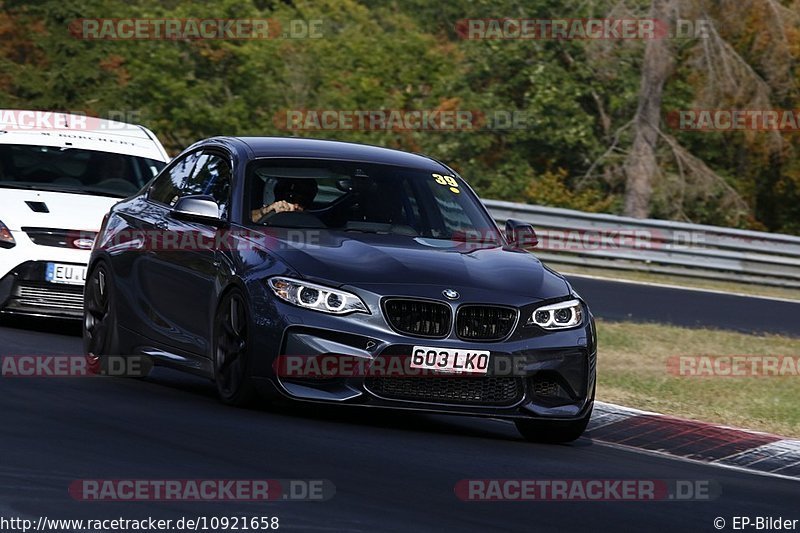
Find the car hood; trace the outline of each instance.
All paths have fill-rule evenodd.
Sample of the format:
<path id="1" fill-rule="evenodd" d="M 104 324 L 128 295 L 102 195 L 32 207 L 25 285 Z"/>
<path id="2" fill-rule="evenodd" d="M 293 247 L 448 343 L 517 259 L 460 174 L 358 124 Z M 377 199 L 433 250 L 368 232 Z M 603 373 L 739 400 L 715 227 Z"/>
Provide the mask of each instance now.
<path id="1" fill-rule="evenodd" d="M 0 220 L 13 231 L 25 227 L 41 227 L 88 231 L 98 231 L 104 215 L 120 199 L 111 197 L 22 189 L 0 188 L 0 195 L 2 199 L 2 210 L 0 210 Z M 37 212 L 27 202 L 31 202 L 36 206 L 43 203 L 49 212 Z"/>
<path id="2" fill-rule="evenodd" d="M 544 267 L 540 261 L 530 253 L 501 246 L 477 246 L 438 239 L 413 238 L 405 236 L 326 231 L 317 232 L 311 231 L 298 232 L 293 236 L 284 232 L 270 233 L 275 239 L 272 251 L 301 276 L 328 284 L 357 286 L 382 292 L 379 286 L 392 286 L 389 290 L 396 294 L 399 290 L 396 285 L 419 288 L 425 286 L 436 286 L 435 292 L 440 298 L 442 289 L 453 288 L 475 297 L 482 297 L 490 295 L 539 300 L 561 297 L 569 294 L 569 286 L 563 278 Z M 421 296 L 425 293 L 410 289 L 401 291 L 407 294 L 416 293 Z"/>

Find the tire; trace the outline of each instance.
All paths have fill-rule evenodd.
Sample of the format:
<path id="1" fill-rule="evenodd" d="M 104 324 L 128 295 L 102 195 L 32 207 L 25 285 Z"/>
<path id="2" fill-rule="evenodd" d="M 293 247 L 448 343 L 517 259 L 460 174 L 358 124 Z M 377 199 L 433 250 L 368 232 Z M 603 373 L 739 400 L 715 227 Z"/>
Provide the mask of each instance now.
<path id="1" fill-rule="evenodd" d="M 256 389 L 250 376 L 250 321 L 244 296 L 239 289 L 232 289 L 223 296 L 216 311 L 214 320 L 213 351 L 214 379 L 220 401 L 226 405 L 245 407 L 253 404 L 257 397 Z"/>
<path id="2" fill-rule="evenodd" d="M 115 296 L 115 286 L 109 269 L 104 262 L 99 262 L 92 270 L 86 282 L 84 294 L 83 344 L 90 370 L 96 373 L 103 373 L 108 372 L 109 356 L 119 355 L 119 344 Z"/>
<path id="3" fill-rule="evenodd" d="M 515 424 L 520 434 L 529 442 L 546 443 L 566 443 L 571 442 L 579 438 L 584 432 L 590 420 L 592 409 L 582 418 L 572 421 L 525 420 L 515 420 Z"/>

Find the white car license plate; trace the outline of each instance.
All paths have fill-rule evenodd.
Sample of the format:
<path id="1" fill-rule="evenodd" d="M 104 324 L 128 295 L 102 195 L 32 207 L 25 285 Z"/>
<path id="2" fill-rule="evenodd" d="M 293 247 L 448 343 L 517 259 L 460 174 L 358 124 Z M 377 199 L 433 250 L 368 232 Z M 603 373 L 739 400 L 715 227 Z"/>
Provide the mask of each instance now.
<path id="1" fill-rule="evenodd" d="M 46 275 L 45 277 L 48 282 L 57 283 L 79 285 L 84 285 L 86 276 L 87 267 L 85 266 L 56 263 L 47 263 Z"/>
<path id="2" fill-rule="evenodd" d="M 439 372 L 460 373 L 469 373 L 486 374 L 488 369 L 490 356 L 490 351 L 469 350 L 419 346 L 414 346 L 411 358 L 410 367 L 416 369 L 434 370 Z"/>

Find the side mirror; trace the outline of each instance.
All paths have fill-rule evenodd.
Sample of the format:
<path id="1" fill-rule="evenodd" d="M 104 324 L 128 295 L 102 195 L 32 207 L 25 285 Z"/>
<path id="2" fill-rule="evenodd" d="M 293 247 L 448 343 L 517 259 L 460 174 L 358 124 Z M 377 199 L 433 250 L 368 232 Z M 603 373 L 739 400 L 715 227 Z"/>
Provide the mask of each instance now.
<path id="1" fill-rule="evenodd" d="M 214 226 L 221 226 L 224 222 L 219 215 L 219 207 L 215 200 L 210 196 L 206 195 L 191 195 L 180 198 L 172 208 L 171 215 L 173 218 L 206 224 Z"/>
<path id="2" fill-rule="evenodd" d="M 531 224 L 518 220 L 510 219 L 506 221 L 505 228 L 506 237 L 511 246 L 524 249 L 536 247 L 539 243 L 535 230 Z"/>

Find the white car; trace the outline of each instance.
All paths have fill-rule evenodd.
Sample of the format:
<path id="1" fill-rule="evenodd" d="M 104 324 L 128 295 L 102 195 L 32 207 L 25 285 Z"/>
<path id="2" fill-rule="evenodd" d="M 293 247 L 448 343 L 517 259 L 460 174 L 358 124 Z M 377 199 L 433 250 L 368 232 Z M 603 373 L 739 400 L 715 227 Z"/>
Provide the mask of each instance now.
<path id="1" fill-rule="evenodd" d="M 169 159 L 164 148 L 152 132 L 141 126 L 83 116 L 36 111 L 0 110 L 0 313 L 81 318 L 82 314 L 83 288 L 87 265 L 94 238 L 109 208 L 121 199 L 136 193 L 150 181 Z"/>

